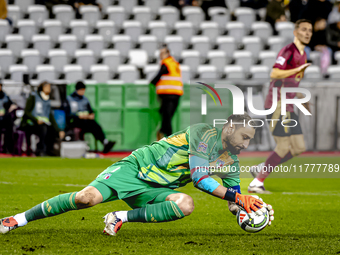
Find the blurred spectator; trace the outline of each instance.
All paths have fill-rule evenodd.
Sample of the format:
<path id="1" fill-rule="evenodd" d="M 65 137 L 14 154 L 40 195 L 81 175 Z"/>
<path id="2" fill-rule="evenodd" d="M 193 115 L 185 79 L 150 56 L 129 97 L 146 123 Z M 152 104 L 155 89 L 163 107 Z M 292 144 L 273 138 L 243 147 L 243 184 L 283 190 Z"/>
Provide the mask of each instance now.
<path id="1" fill-rule="evenodd" d="M 310 0 L 291 0 L 289 4 L 290 18 L 291 22 L 295 23 L 297 20 L 302 19 L 303 16 L 307 9 L 309 1 L 312 1 Z"/>
<path id="2" fill-rule="evenodd" d="M 50 101 L 51 85 L 47 82 L 42 82 L 38 87 L 37 92 L 32 92 L 26 103 L 24 114 L 21 124 L 21 129 L 25 131 L 26 135 L 27 146 L 28 154 L 30 154 L 30 136 L 35 133 L 39 138 L 39 144 L 38 142 L 37 147 L 36 156 L 43 156 L 48 154 L 52 155 L 53 148 L 54 142 L 58 131 L 60 139 L 63 139 L 65 135 L 64 131 L 59 130 L 58 126 L 55 120 Z"/>
<path id="3" fill-rule="evenodd" d="M 72 94 L 67 97 L 66 113 L 67 117 L 67 123 L 68 129 L 79 128 L 81 129 L 81 134 L 90 133 L 98 140 L 103 144 L 104 148 L 103 153 L 108 153 L 112 148 L 115 144 L 115 142 L 109 141 L 107 140 L 103 131 L 101 127 L 95 120 L 95 115 L 93 111 L 89 101 L 85 95 L 86 86 L 83 82 L 79 81 L 76 85 L 76 90 Z"/>
<path id="4" fill-rule="evenodd" d="M 11 114 L 17 107 L 6 94 L 2 90 L 2 83 L 0 83 L 0 144 L 1 142 L 1 133 L 5 133 L 4 140 L 4 146 L 3 151 L 6 151 L 6 147 L 8 152 L 13 153 L 13 134 L 14 118 L 12 114 Z"/>
<path id="5" fill-rule="evenodd" d="M 336 23 L 339 21 L 340 21 L 340 0 L 337 0 L 330 14 L 329 14 L 327 23 L 329 24 Z"/>
<path id="6" fill-rule="evenodd" d="M 201 7 L 203 11 L 205 14 L 205 18 L 208 19 L 209 17 L 208 13 L 208 9 L 211 7 L 222 7 L 227 8 L 225 1 L 226 0 L 203 0 L 201 4 Z M 196 1 L 197 2 L 197 6 L 199 6 L 200 2 Z M 192 5 L 194 5 L 194 0 L 193 3 Z"/>
<path id="7" fill-rule="evenodd" d="M 45 5 L 49 12 L 49 13 L 50 18 L 54 18 L 53 17 L 52 9 L 54 5 L 65 4 L 69 4 L 69 0 L 35 0 L 35 4 L 40 5 Z"/>
<path id="8" fill-rule="evenodd" d="M 180 19 L 185 19 L 182 12 L 182 8 L 186 6 L 199 6 L 199 2 L 196 0 L 167 0 L 165 4 L 166 5 L 170 5 L 175 7 L 179 9 L 180 13 Z"/>
<path id="9" fill-rule="evenodd" d="M 72 4 L 76 12 L 76 18 L 80 18 L 81 16 L 79 12 L 79 10 L 80 6 L 85 5 L 91 5 L 98 6 L 100 11 L 102 10 L 102 5 L 98 3 L 97 4 L 97 0 L 73 0 L 73 4 Z"/>
<path id="10" fill-rule="evenodd" d="M 327 43 L 331 48 L 333 51 L 334 52 L 340 50 L 340 21 L 336 22 L 338 23 L 333 23 L 328 25 L 326 29 L 326 35 Z"/>
<path id="11" fill-rule="evenodd" d="M 332 52 L 331 48 L 327 46 L 326 31 L 327 24 L 326 19 L 319 18 L 314 24 L 313 33 L 310 43 L 305 49 L 306 53 L 308 57 L 306 58 L 309 58 L 309 51 L 311 50 L 320 52 L 321 56 L 320 61 L 320 68 L 322 73 L 325 74 L 327 71 L 327 69 L 331 63 L 332 59 Z"/>
<path id="12" fill-rule="evenodd" d="M 180 9 L 185 6 L 199 6 L 199 1 L 195 0 L 167 0 L 165 4 L 166 5 L 170 5 L 175 7 L 179 9 Z"/>
<path id="13" fill-rule="evenodd" d="M 164 46 L 160 50 L 160 55 L 161 65 L 158 73 L 153 79 L 150 83 L 156 86 L 156 92 L 161 100 L 161 106 L 159 111 L 161 115 L 162 120 L 162 124 L 160 129 L 157 133 L 157 139 L 159 140 L 166 136 L 170 136 L 172 133 L 172 128 L 171 121 L 173 116 L 176 111 L 179 101 L 180 96 L 183 95 L 183 86 L 181 72 L 179 63 L 170 55 L 170 52 L 166 45 L 162 45 Z"/>
<path id="14" fill-rule="evenodd" d="M 12 20 L 8 18 L 7 17 L 7 5 L 6 0 L 0 0 L 0 19 L 6 19 L 12 27 Z"/>
<path id="15" fill-rule="evenodd" d="M 266 7 L 268 3 L 268 0 L 241 0 L 240 2 L 240 6 L 243 7 L 248 7 L 254 9 L 258 9 Z"/>
<path id="16" fill-rule="evenodd" d="M 327 20 L 329 15 L 332 10 L 333 4 L 328 0 L 309 0 L 307 7 L 307 8 L 303 14 L 302 12 L 302 18 L 304 18 L 310 20 L 312 23 L 313 25 L 319 19 L 323 19 Z"/>
<path id="17" fill-rule="evenodd" d="M 269 2 L 267 6 L 266 15 L 265 21 L 269 22 L 273 28 L 274 32 L 275 30 L 275 23 L 278 22 L 286 21 L 287 20 L 285 14 L 285 8 L 283 0 L 273 0 Z"/>

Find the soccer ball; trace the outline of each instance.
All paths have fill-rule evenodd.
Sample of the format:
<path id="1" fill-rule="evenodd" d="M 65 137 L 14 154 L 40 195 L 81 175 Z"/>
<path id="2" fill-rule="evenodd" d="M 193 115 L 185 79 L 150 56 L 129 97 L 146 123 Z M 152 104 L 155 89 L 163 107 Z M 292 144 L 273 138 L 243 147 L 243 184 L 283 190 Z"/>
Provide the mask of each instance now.
<path id="1" fill-rule="evenodd" d="M 241 207 L 236 216 L 237 220 L 237 222 L 241 228 L 247 232 L 253 233 L 258 232 L 265 228 L 267 225 L 269 221 L 269 214 L 267 210 L 264 214 L 260 215 L 262 216 L 257 215 L 253 212 L 249 214 L 243 209 Z"/>

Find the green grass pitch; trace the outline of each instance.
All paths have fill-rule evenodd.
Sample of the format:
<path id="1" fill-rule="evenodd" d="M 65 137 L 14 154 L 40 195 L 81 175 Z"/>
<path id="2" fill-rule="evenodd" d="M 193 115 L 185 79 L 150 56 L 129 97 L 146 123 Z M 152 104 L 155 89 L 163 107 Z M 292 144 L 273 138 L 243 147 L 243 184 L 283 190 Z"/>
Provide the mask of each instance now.
<path id="1" fill-rule="evenodd" d="M 118 210 L 128 210 L 129 208 L 123 201 L 117 201 L 99 205 L 89 209 L 70 212 L 62 215 L 33 222 L 6 235 L 0 235 L 0 254 L 340 254 L 340 228 L 337 221 L 340 210 L 340 173 L 334 174 L 332 178 L 271 178 L 266 181 L 266 188 L 274 193 L 260 196 L 268 203 L 273 205 L 275 212 L 275 218 L 273 225 L 256 234 L 245 233 L 237 224 L 235 217 L 228 211 L 226 202 L 208 195 L 196 189 L 190 184 L 180 190 L 192 196 L 195 203 L 195 210 L 190 216 L 178 221 L 152 224 L 134 223 L 124 224 L 117 237 L 112 237 L 101 234 L 104 227 L 102 217 L 108 212 Z M 24 211 L 49 198 L 62 193 L 80 190 L 93 180 L 100 172 L 115 161 L 114 159 L 79 159 L 75 160 L 55 158 L 1 158 L 0 163 L 0 218 Z M 304 158 L 300 157 L 288 162 L 297 164 L 310 163 L 339 163 L 339 157 L 324 157 Z M 262 162 L 265 158 L 241 158 L 241 165 L 251 165 Z M 246 194 L 251 178 L 243 178 L 241 184 L 242 192 Z"/>

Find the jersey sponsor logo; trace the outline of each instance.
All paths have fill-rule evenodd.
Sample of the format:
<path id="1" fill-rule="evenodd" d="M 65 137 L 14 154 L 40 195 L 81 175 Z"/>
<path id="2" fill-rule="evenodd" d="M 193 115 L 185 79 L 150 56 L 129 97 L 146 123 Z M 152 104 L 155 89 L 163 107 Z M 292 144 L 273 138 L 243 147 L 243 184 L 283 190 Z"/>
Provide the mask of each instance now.
<path id="1" fill-rule="evenodd" d="M 103 178 L 104 179 L 106 180 L 110 178 L 112 176 L 110 175 L 112 174 L 108 173 L 104 175 Z"/>
<path id="2" fill-rule="evenodd" d="M 284 57 L 280 56 L 279 56 L 276 61 L 276 63 L 281 64 L 279 65 L 283 65 L 285 63 L 286 59 Z"/>
<path id="3" fill-rule="evenodd" d="M 200 142 L 198 146 L 198 147 L 197 151 L 200 152 L 206 153 L 208 145 L 206 143 L 202 142 Z"/>
<path id="4" fill-rule="evenodd" d="M 119 167 L 115 169 L 110 172 L 112 173 L 120 169 L 122 167 Z"/>

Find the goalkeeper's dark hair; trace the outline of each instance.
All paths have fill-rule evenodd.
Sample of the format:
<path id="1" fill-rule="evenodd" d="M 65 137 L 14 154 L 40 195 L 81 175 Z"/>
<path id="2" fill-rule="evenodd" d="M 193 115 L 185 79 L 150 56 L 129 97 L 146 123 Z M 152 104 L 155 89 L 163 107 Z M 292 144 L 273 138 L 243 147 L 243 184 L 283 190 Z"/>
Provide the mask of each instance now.
<path id="1" fill-rule="evenodd" d="M 233 123 L 239 123 L 241 122 L 246 124 L 244 125 L 248 125 L 248 123 L 255 129 L 257 129 L 253 126 L 256 126 L 255 120 L 254 122 L 251 117 L 246 113 L 245 113 L 241 115 L 239 115 L 233 114 L 228 117 L 227 121 L 229 121 L 222 127 L 224 128 L 230 125 L 231 121 Z M 235 124 L 236 129 L 244 126 L 241 124 Z"/>

